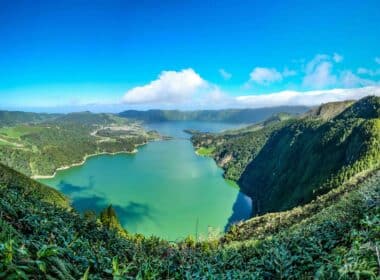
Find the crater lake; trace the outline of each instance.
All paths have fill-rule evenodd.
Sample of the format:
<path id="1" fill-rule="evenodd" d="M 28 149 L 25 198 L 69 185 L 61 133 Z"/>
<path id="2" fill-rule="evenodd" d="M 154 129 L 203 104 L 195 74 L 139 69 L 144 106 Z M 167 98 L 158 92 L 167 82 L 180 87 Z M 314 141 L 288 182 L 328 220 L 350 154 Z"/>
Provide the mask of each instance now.
<path id="1" fill-rule="evenodd" d="M 196 129 L 202 131 L 214 132 L 237 127 L 237 125 L 217 122 L 198 122 L 185 121 L 181 122 L 165 122 L 146 125 L 147 129 L 155 129 L 163 135 L 172 136 L 173 140 L 167 140 L 151 142 L 138 148 L 138 152 L 134 154 L 100 155 L 88 158 L 83 165 L 64 170 L 58 171 L 55 177 L 50 179 L 40 179 L 39 181 L 60 190 L 70 198 L 74 207 L 80 212 L 88 210 L 100 211 L 111 204 L 115 209 L 122 225 L 129 233 L 141 233 L 148 236 L 153 235 L 173 241 L 178 240 L 190 235 L 199 238 L 206 238 L 211 234 L 224 231 L 229 224 L 249 218 L 251 211 L 251 200 L 239 191 L 238 186 L 233 182 L 228 181 L 223 178 L 223 170 L 217 166 L 213 159 L 196 155 L 188 134 L 184 133 L 183 129 Z"/>

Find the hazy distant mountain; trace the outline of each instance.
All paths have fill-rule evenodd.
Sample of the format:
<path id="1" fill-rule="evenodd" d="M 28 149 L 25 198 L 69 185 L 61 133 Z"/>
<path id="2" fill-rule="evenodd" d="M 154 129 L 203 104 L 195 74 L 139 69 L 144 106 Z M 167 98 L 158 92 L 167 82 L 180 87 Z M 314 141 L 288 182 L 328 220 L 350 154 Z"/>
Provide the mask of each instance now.
<path id="1" fill-rule="evenodd" d="M 118 115 L 126 118 L 149 122 L 178 121 L 216 121 L 238 123 L 249 123 L 262 121 L 273 115 L 282 112 L 282 113 L 301 114 L 311 109 L 305 106 L 280 106 L 278 107 L 250 109 L 233 109 L 211 110 L 180 111 L 178 110 L 149 110 L 145 111 L 129 110 L 120 113 Z"/>

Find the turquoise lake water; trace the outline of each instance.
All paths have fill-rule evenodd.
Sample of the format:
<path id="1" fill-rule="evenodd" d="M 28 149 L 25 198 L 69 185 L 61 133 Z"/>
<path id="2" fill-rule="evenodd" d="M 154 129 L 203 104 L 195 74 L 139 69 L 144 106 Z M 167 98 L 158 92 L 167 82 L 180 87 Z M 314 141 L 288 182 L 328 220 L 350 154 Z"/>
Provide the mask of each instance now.
<path id="1" fill-rule="evenodd" d="M 111 203 L 114 207 L 122 224 L 129 232 L 147 235 L 155 235 L 173 241 L 189 236 L 207 237 L 209 231 L 224 231 L 227 225 L 233 222 L 248 218 L 251 212 L 251 203 L 249 198 L 240 193 L 236 185 L 223 179 L 223 172 L 211 158 L 197 156 L 194 152 L 192 145 L 183 129 L 196 129 L 212 132 L 232 128 L 232 124 L 197 122 L 166 122 L 148 125 L 149 129 L 154 129 L 165 135 L 173 136 L 174 140 L 152 142 L 138 148 L 138 154 L 101 155 L 89 158 L 84 165 L 61 171 L 52 179 L 45 179 L 40 181 L 60 190 L 71 198 L 75 208 L 81 211 L 91 209 L 98 212 Z"/>

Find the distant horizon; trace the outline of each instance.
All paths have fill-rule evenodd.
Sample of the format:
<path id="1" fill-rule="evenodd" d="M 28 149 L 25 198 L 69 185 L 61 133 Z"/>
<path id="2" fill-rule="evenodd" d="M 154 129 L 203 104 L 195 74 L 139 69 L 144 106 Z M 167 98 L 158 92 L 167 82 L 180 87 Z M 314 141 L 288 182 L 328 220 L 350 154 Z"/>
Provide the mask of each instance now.
<path id="1" fill-rule="evenodd" d="M 311 104 L 282 104 L 268 105 L 257 107 L 234 107 L 212 108 L 194 108 L 190 109 L 172 108 L 160 108 L 156 107 L 148 108 L 126 108 L 122 105 L 118 106 L 118 107 L 108 111 L 102 110 L 103 106 L 99 108 L 95 108 L 79 106 L 65 106 L 47 107 L 37 108 L 29 107 L 21 108 L 23 107 L 10 108 L 0 107 L 0 111 L 17 112 L 43 113 L 52 114 L 60 114 L 79 113 L 83 112 L 116 114 L 121 113 L 127 111 L 137 111 L 141 112 L 154 111 L 178 111 L 182 112 L 201 111 L 209 111 L 232 110 L 253 110 L 273 108 L 284 107 L 297 107 L 314 108 L 322 105 L 328 103 L 350 101 L 356 101 L 362 98 L 369 96 L 380 96 L 380 92 L 377 92 L 374 94 L 363 95 L 356 98 L 346 98 Z"/>
<path id="2" fill-rule="evenodd" d="M 0 107 L 0 112 L 20 112 L 48 114 L 59 114 L 82 113 L 88 112 L 96 114 L 98 113 L 111 114 L 116 114 L 128 111 L 148 112 L 149 111 L 175 111 L 184 112 L 207 111 L 211 111 L 234 110 L 255 110 L 275 108 L 283 107 L 286 108 L 291 108 L 301 107 L 310 108 L 317 107 L 322 104 L 312 106 L 300 105 L 286 105 L 270 106 L 250 108 L 248 107 L 225 108 L 215 109 L 161 109 L 157 108 L 143 109 L 125 109 L 125 110 L 110 112 L 112 111 L 99 111 L 85 110 L 64 111 L 66 110 L 58 111 L 54 111 L 54 108 L 48 107 L 50 108 L 46 108 L 45 107 L 46 111 L 36 109 L 36 110 L 27 109 L 25 110 L 14 109 L 16 110 L 8 109 L 1 109 Z M 83 109 L 82 106 L 78 108 Z"/>

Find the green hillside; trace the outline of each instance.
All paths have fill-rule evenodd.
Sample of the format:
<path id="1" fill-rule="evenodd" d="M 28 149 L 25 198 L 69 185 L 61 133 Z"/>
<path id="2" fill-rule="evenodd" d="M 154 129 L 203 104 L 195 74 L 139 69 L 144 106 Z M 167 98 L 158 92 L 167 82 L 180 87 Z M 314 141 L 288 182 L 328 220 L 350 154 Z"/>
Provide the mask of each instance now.
<path id="1" fill-rule="evenodd" d="M 292 118 L 288 115 L 285 117 L 279 117 L 282 115 L 276 115 L 261 123 L 249 126 L 236 130 L 227 131 L 223 133 L 218 133 L 214 134 L 208 133 L 199 133 L 193 132 L 192 135 L 191 140 L 198 153 L 203 150 L 211 151 L 207 155 L 213 157 L 219 166 L 223 168 L 225 172 L 224 174 L 225 178 L 237 181 L 248 164 L 260 151 L 272 133 L 287 124 L 292 122 Z"/>
<path id="2" fill-rule="evenodd" d="M 339 102 L 332 102 L 323 104 L 315 108 L 314 108 L 309 111 L 305 113 L 305 116 L 320 118 L 324 120 L 329 120 L 333 118 L 341 113 L 348 107 L 352 105 L 355 101 L 343 101 Z"/>
<path id="3" fill-rule="evenodd" d="M 28 122 L 23 118 L 17 117 L 17 124 L 9 125 L 0 125 L 0 162 L 15 169 L 27 175 L 52 175 L 55 171 L 58 168 L 81 162 L 88 155 L 100 153 L 133 152 L 137 146 L 145 143 L 150 140 L 160 137 L 156 132 L 147 132 L 141 126 L 134 122 L 109 114 L 95 114 L 88 112 L 81 112 L 62 115 L 57 115 L 33 114 L 31 120 L 41 120 L 38 122 Z M 6 118 L 2 120 L 0 114 L 0 124 L 8 122 Z M 22 113 L 12 114 L 25 117 Z"/>
<path id="4" fill-rule="evenodd" d="M 30 112 L 12 111 L 0 111 L 0 126 L 11 126 L 24 123 L 37 123 L 49 120 L 52 120 L 61 115 L 57 114 L 35 113 Z"/>

